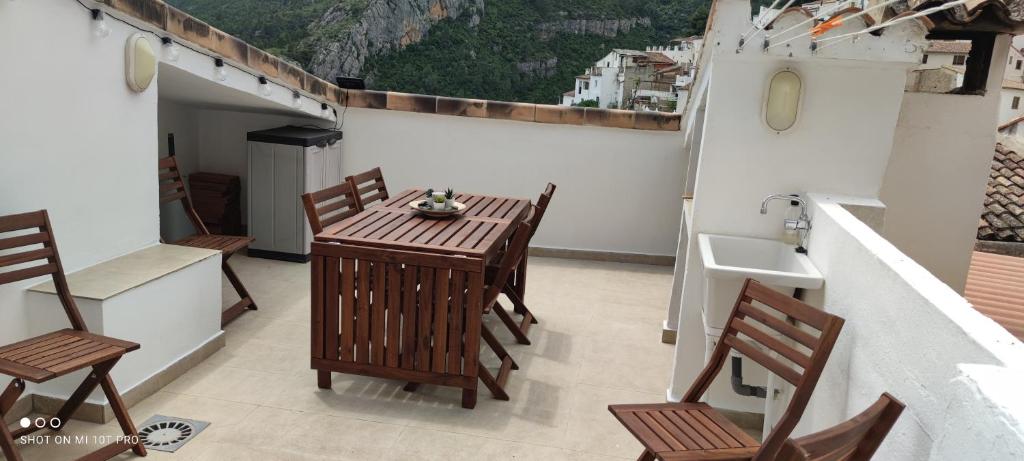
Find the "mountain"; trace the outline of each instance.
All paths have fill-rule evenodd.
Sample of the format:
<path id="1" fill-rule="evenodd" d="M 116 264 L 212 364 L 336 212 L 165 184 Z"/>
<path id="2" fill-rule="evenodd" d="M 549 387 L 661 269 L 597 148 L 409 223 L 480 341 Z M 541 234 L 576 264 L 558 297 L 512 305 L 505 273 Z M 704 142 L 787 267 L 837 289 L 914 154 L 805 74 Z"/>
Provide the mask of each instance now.
<path id="1" fill-rule="evenodd" d="M 551 103 L 574 85 L 574 77 L 614 48 L 644 49 L 648 45 L 665 45 L 673 37 L 702 33 L 710 0 L 169 0 L 169 3 L 256 46 L 290 60 L 317 75 L 332 81 L 336 76 L 353 75 L 365 78 L 372 89 L 498 100 Z"/>

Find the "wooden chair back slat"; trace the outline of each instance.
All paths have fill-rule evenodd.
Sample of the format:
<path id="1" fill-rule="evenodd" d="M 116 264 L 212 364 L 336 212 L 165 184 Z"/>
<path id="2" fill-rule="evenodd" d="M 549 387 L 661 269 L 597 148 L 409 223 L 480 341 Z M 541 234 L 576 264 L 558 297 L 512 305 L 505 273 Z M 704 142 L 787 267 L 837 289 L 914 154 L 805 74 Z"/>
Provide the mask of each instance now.
<path id="1" fill-rule="evenodd" d="M 749 303 L 744 301 L 740 303 L 738 316 L 745 317 L 749 317 L 763 324 L 808 348 L 814 349 L 818 343 L 818 339 L 812 335 L 776 317 L 771 315 L 760 309 L 754 307 Z"/>
<path id="2" fill-rule="evenodd" d="M 5 216 L 0 216 L 0 250 L 12 250 L 0 257 L 0 285 L 11 283 L 47 275 L 52 277 L 58 297 L 73 328 L 80 331 L 88 331 L 85 324 L 70 293 L 60 259 L 52 229 L 46 210 Z M 17 233 L 7 237 L 7 233 Z"/>
<path id="3" fill-rule="evenodd" d="M 160 159 L 158 163 L 158 178 L 159 200 L 160 204 L 180 201 L 187 217 L 199 235 L 210 235 L 209 231 L 197 213 L 187 193 L 175 155 L 174 134 L 168 134 L 168 156 Z"/>
<path id="4" fill-rule="evenodd" d="M 332 186 L 322 190 L 305 194 L 301 196 L 307 219 L 314 234 L 322 232 L 325 227 L 340 221 L 356 214 L 362 210 L 357 195 L 353 193 L 352 185 L 349 181 L 338 185 Z"/>
<path id="5" fill-rule="evenodd" d="M 844 323 L 843 319 L 820 310 L 769 288 L 749 278 L 744 284 L 720 339 L 703 370 L 684 397 L 683 402 L 698 402 L 721 370 L 733 349 L 796 387 L 786 410 L 772 431 L 765 439 L 755 461 L 773 460 L 800 418 L 816 385 Z M 817 331 L 817 338 L 807 330 L 797 328 L 801 324 Z M 790 345 L 776 336 L 792 339 L 795 345 Z M 807 348 L 807 353 L 798 348 Z"/>
<path id="6" fill-rule="evenodd" d="M 548 207 L 557 186 L 552 183 L 548 183 L 544 191 L 540 196 L 535 207 L 533 218 L 530 222 L 532 227 L 530 236 L 532 241 L 532 236 L 536 233 L 542 219 Z"/>
<path id="7" fill-rule="evenodd" d="M 530 239 L 532 235 L 532 222 L 536 212 L 535 207 L 530 209 L 526 218 L 517 227 L 506 250 L 500 260 L 496 274 L 485 292 L 484 301 L 484 309 L 486 310 L 498 299 L 499 295 L 525 254 Z"/>
<path id="8" fill-rule="evenodd" d="M 898 419 L 905 406 L 888 393 L 884 393 L 876 402 L 863 412 L 844 422 L 826 430 L 795 439 L 788 439 L 779 453 L 778 461 L 838 461 L 842 460 L 867 461 L 872 457 Z"/>
<path id="9" fill-rule="evenodd" d="M 382 202 L 387 200 L 389 196 L 380 167 L 377 167 L 367 171 L 347 177 L 346 181 L 351 185 L 352 189 L 355 193 L 360 209 L 365 209 L 370 205 L 378 201 Z"/>

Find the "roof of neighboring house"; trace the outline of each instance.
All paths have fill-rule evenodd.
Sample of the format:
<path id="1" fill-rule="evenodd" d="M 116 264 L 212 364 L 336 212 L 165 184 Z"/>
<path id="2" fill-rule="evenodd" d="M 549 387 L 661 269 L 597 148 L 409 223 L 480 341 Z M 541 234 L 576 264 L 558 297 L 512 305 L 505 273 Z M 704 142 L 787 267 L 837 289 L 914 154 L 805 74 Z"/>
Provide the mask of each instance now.
<path id="1" fill-rule="evenodd" d="M 991 171 L 977 236 L 979 240 L 1011 242 L 1024 242 L 1024 157 L 997 144 L 991 166 Z"/>
<path id="2" fill-rule="evenodd" d="M 972 258 L 967 279 L 964 296 L 978 311 L 1000 324 L 1019 339 L 1024 339 L 1024 258 L 975 251 Z"/>
<path id="3" fill-rule="evenodd" d="M 650 62 L 658 64 L 668 64 L 670 65 L 675 64 L 675 61 L 666 55 L 660 52 L 644 52 Z"/>
<path id="4" fill-rule="evenodd" d="M 575 95 L 575 91 L 574 90 L 570 90 L 563 93 L 563 96 L 573 96 Z"/>
<path id="5" fill-rule="evenodd" d="M 1011 89 L 1024 90 L 1024 82 L 1016 80 L 1003 80 L 1002 88 L 1007 89 Z"/>
<path id="6" fill-rule="evenodd" d="M 590 74 L 582 74 L 584 75 L 580 75 L 576 76 L 576 79 L 581 80 L 589 80 L 591 76 Z"/>
<path id="7" fill-rule="evenodd" d="M 633 56 L 644 56 L 646 52 L 636 50 L 622 49 L 616 49 L 611 50 L 618 54 Z"/>
<path id="8" fill-rule="evenodd" d="M 997 127 L 997 131 L 1002 131 L 1013 126 L 1018 124 L 1024 121 L 1024 116 L 1020 116 L 1006 122 L 1001 125 Z"/>
<path id="9" fill-rule="evenodd" d="M 935 40 L 929 42 L 929 46 L 927 50 L 928 53 L 942 53 L 965 54 L 969 52 L 971 48 L 971 41 L 957 41 Z"/>

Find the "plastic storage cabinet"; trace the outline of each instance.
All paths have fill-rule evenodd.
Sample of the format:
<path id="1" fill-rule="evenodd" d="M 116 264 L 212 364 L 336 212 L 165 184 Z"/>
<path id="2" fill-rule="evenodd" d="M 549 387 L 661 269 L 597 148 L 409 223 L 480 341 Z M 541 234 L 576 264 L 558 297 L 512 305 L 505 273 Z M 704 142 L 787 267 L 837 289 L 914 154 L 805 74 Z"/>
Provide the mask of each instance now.
<path id="1" fill-rule="evenodd" d="M 300 262 L 308 261 L 313 236 L 305 217 L 300 197 L 303 193 L 317 191 L 342 182 L 342 133 L 338 131 L 288 126 L 279 128 L 248 133 L 248 234 L 256 239 L 249 247 L 249 256 Z"/>

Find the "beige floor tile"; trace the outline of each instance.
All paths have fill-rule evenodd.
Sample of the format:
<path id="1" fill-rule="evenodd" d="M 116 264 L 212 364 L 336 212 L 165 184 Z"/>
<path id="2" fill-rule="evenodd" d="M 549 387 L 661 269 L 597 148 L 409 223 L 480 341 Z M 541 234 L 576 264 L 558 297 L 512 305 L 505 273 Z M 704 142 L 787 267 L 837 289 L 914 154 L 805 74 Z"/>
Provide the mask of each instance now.
<path id="1" fill-rule="evenodd" d="M 477 409 L 462 409 L 460 390 L 426 385 L 413 394 L 402 390 L 405 382 L 334 373 L 330 390 L 317 389 L 315 372 L 309 369 L 309 265 L 249 258 L 238 254 L 230 261 L 260 307 L 226 327 L 226 347 L 131 410 L 137 424 L 156 413 L 212 422 L 211 426 L 173 456 L 152 451 L 151 458 L 200 461 L 263 460 L 458 460 L 462 459 L 571 461 L 636 459 L 641 447 L 605 408 L 611 403 L 662 402 L 674 350 L 658 341 L 671 283 L 671 268 L 584 261 L 531 258 L 526 302 L 541 321 L 530 330 L 531 345 L 519 345 L 493 314 L 484 319 L 520 365 L 506 385 L 511 401 L 495 401 L 481 383 Z M 29 459 L 49 460 L 63 454 L 80 455 L 86 447 L 28 447 Z M 77 422 L 68 429 L 85 433 L 118 433 L 115 424 L 97 425 Z M 484 364 L 495 368 L 499 361 L 485 348 L 480 355 Z M 224 307 L 236 301 L 233 290 L 225 284 Z"/>

